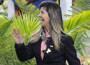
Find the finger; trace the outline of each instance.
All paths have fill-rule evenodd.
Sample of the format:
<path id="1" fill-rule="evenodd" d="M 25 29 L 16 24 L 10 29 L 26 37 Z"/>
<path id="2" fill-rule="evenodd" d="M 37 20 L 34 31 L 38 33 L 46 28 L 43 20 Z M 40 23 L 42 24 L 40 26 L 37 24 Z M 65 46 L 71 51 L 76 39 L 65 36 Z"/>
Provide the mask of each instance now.
<path id="1" fill-rule="evenodd" d="M 17 35 L 17 31 L 15 27 L 13 30 L 13 32 L 16 36 Z"/>
<path id="2" fill-rule="evenodd" d="M 20 36 L 18 33 L 17 29 L 15 28 L 14 27 L 12 36 L 15 40 L 15 38 L 19 38 Z"/>
<path id="3" fill-rule="evenodd" d="M 20 36 L 19 30 L 15 28 L 14 27 L 14 31 L 13 29 L 15 35 L 18 36 Z"/>
<path id="4" fill-rule="evenodd" d="M 18 28 L 17 33 L 19 36 L 20 34 L 20 30 Z"/>

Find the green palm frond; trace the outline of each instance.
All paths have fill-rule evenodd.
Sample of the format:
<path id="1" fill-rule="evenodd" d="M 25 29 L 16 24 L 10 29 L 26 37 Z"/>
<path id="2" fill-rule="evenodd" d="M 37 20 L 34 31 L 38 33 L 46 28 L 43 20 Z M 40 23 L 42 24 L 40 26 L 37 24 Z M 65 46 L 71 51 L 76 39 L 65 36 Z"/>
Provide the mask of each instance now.
<path id="1" fill-rule="evenodd" d="M 28 14 L 24 14 L 20 16 L 16 17 L 13 19 L 14 23 L 14 27 L 19 28 L 21 33 L 22 34 L 26 34 L 27 36 L 26 35 L 27 38 L 27 42 L 30 38 L 30 35 L 36 31 L 40 28 L 40 23 L 38 18 L 33 16 L 34 15 L 31 15 L 27 13 Z"/>
<path id="2" fill-rule="evenodd" d="M 85 10 L 90 10 L 90 0 L 76 0 L 75 2 L 78 4 L 76 5 L 80 7 L 78 8 L 80 8 L 84 11 Z"/>
<path id="3" fill-rule="evenodd" d="M 71 33 L 75 31 L 79 31 L 82 30 L 80 31 L 84 30 L 83 26 L 88 25 L 90 24 L 90 11 L 86 11 L 82 12 L 82 13 L 78 15 L 78 14 L 75 15 L 70 17 L 70 19 L 65 21 L 64 24 L 65 30 L 67 33 Z M 81 28 L 82 28 L 83 29 L 81 29 Z M 79 29 L 80 29 L 80 30 L 79 30 Z"/>
<path id="4" fill-rule="evenodd" d="M 85 11 L 79 14 L 80 15 L 77 14 L 73 16 L 69 17 L 71 18 L 67 20 L 64 22 L 64 30 L 67 34 L 71 35 L 74 41 L 75 48 L 76 48 L 79 53 L 83 56 L 85 56 L 85 52 L 87 55 L 86 50 L 87 45 L 84 43 L 83 42 L 82 38 L 84 38 L 88 39 L 86 32 L 88 28 L 89 30 L 90 28 L 90 11 Z"/>
<path id="5" fill-rule="evenodd" d="M 29 13 L 25 14 L 25 13 L 19 16 L 13 17 L 13 19 L 9 21 L 6 17 L 0 17 L 0 57 L 1 55 L 0 60 L 2 60 L 2 63 L 0 62 L 2 65 L 31 65 L 35 64 L 35 60 L 30 60 L 29 62 L 21 63 L 17 58 L 14 47 L 15 42 L 14 41 L 12 38 L 11 34 L 14 27 L 19 28 L 20 29 L 20 33 L 23 35 L 24 34 L 26 34 L 25 43 L 25 44 L 29 41 L 30 37 L 31 34 L 35 32 L 39 29 L 40 29 L 41 25 L 40 27 L 40 23 L 39 20 L 37 16 L 35 16 L 36 14 L 34 16 L 33 12 L 32 14 L 27 14 Z"/>
<path id="6" fill-rule="evenodd" d="M 16 0 L 16 2 L 17 2 L 20 9 L 23 13 L 25 13 L 32 14 L 33 12 L 33 15 L 37 16 L 35 15 L 37 15 L 39 11 L 36 7 L 37 6 L 35 6 L 32 4 L 30 4 L 26 6 L 26 2 L 25 4 L 24 2 L 20 0 Z"/>
<path id="7" fill-rule="evenodd" d="M 74 6 L 72 6 L 70 7 L 74 10 L 71 11 L 75 14 L 79 14 L 80 12 L 90 10 L 90 0 L 75 0 Z"/>
<path id="8" fill-rule="evenodd" d="M 0 27 L 0 37 L 4 35 L 5 35 L 5 33 L 10 26 L 12 22 L 13 21 L 8 22 L 8 19 L 5 17 L 6 18 L 2 17 L 4 18 L 0 18 L 0 24 L 1 22 Z"/>

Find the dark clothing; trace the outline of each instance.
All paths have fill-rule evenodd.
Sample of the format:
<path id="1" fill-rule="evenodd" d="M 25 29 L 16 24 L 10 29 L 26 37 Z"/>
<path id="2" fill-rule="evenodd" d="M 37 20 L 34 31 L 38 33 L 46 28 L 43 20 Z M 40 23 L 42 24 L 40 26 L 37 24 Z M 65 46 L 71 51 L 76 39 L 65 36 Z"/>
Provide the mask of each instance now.
<path id="1" fill-rule="evenodd" d="M 60 47 L 58 51 L 56 50 L 52 47 L 49 46 L 52 45 L 53 45 L 52 39 L 53 38 L 49 37 L 47 43 L 51 44 L 47 47 L 51 49 L 51 52 L 47 53 L 44 51 L 44 57 L 42 61 L 40 54 L 41 52 L 40 53 L 40 48 L 42 40 L 41 38 L 35 43 L 29 43 L 29 44 L 25 46 L 24 44 L 15 44 L 16 54 L 17 52 L 17 57 L 18 57 L 20 61 L 25 61 L 34 57 L 36 58 L 37 65 L 66 65 L 66 59 L 68 61 L 69 65 L 80 65 L 80 62 L 78 58 L 77 59 L 76 51 L 74 47 L 74 43 L 71 37 L 67 35 L 63 35 L 61 39 Z"/>

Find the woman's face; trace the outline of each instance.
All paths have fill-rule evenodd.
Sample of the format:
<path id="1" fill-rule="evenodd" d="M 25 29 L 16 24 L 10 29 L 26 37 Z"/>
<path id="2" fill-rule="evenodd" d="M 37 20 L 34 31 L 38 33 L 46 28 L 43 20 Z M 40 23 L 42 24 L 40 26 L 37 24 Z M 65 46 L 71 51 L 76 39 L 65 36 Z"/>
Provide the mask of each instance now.
<path id="1" fill-rule="evenodd" d="M 40 12 L 38 15 L 41 21 L 41 25 L 45 27 L 48 27 L 49 25 L 50 19 L 48 13 L 49 12 L 47 12 L 45 7 L 41 7 Z"/>

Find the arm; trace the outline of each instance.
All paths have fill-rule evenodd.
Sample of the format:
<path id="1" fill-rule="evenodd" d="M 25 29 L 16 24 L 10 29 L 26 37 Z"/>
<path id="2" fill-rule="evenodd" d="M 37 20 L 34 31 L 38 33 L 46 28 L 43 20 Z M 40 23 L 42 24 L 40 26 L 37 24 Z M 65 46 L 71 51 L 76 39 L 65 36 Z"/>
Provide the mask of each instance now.
<path id="1" fill-rule="evenodd" d="M 20 30 L 15 28 L 14 27 L 12 36 L 16 43 L 15 46 L 16 53 L 18 58 L 20 61 L 24 61 L 34 57 L 33 49 L 32 46 L 34 45 L 29 44 L 26 46 L 23 44 L 25 36 L 24 34 L 23 37 L 20 33 Z"/>
<path id="2" fill-rule="evenodd" d="M 25 61 L 34 57 L 33 49 L 31 44 L 29 44 L 26 46 L 23 44 L 15 44 L 15 48 L 17 56 L 20 61 Z"/>
<path id="3" fill-rule="evenodd" d="M 69 65 L 80 65 L 80 61 L 77 57 L 76 49 L 74 47 L 74 43 L 71 37 L 68 36 L 65 43 L 65 55 L 67 62 L 68 60 Z"/>

